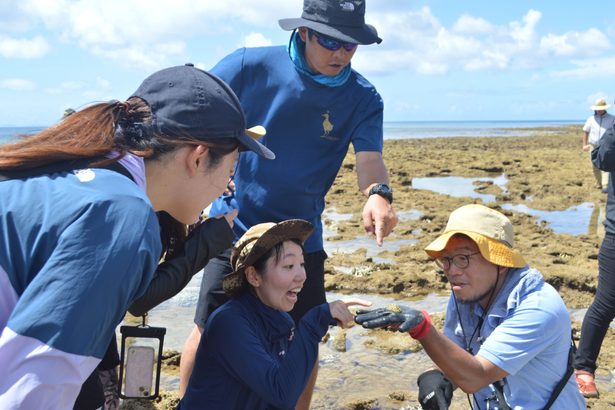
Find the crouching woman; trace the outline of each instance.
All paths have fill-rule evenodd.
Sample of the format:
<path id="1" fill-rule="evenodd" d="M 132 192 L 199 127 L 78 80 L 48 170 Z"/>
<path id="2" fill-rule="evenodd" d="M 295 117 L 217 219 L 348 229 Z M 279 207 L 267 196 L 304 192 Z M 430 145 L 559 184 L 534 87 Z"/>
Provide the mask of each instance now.
<path id="1" fill-rule="evenodd" d="M 306 278 L 303 254 L 303 243 L 312 232 L 313 226 L 305 220 L 288 220 L 278 223 L 264 223 L 253 226 L 238 240 L 231 253 L 231 261 L 234 271 L 224 278 L 223 288 L 232 299 L 216 310 L 207 321 L 197 352 L 194 370 L 189 381 L 186 393 L 179 405 L 178 409 L 293 409 L 307 382 L 317 359 L 318 344 L 330 325 L 337 323 L 343 327 L 349 325 L 354 319 L 347 306 L 355 304 L 367 306 L 371 303 L 358 300 L 336 301 L 314 307 L 295 325 L 288 312 L 294 307 Z"/>

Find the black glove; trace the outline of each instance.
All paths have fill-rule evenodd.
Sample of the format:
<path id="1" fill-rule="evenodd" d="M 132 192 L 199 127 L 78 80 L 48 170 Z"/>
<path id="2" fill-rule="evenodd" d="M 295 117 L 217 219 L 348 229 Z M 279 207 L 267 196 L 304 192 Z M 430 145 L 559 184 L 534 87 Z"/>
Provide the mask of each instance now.
<path id="1" fill-rule="evenodd" d="M 425 372 L 420 375 L 417 380 L 417 384 L 419 388 L 419 394 L 418 399 L 423 409 L 428 410 L 446 410 L 449 408 L 453 394 L 453 385 L 444 375 L 441 371 L 433 369 Z"/>
<path id="2" fill-rule="evenodd" d="M 361 325 L 365 328 L 375 328 L 386 327 L 397 328 L 401 332 L 407 332 L 421 325 L 426 319 L 424 312 L 412 308 L 396 305 L 392 307 L 380 308 L 373 310 L 358 310 L 355 318 L 355 322 Z"/>

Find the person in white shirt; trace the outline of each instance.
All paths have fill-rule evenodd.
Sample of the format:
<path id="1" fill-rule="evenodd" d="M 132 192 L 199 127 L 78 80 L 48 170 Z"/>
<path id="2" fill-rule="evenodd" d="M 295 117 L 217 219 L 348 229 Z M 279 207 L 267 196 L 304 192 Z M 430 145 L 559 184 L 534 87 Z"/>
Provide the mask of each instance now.
<path id="1" fill-rule="evenodd" d="M 610 107 L 604 98 L 600 98 L 589 108 L 594 110 L 594 115 L 588 118 L 583 127 L 582 150 L 590 153 L 590 162 L 591 160 L 591 152 L 596 146 L 607 129 L 613 127 L 615 120 L 615 116 L 608 114 L 606 110 Z M 609 174 L 597 168 L 592 163 L 593 172 L 596 183 L 594 188 L 602 189 L 605 193 L 608 182 Z"/>

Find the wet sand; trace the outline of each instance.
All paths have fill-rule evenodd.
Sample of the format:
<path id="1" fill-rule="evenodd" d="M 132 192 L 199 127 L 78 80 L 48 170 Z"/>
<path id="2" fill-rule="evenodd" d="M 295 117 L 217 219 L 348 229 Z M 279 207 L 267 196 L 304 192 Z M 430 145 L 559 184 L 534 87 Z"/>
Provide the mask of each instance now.
<path id="1" fill-rule="evenodd" d="M 484 203 L 482 198 L 455 197 L 413 187 L 413 181 L 430 182 L 419 178 L 463 177 L 480 179 L 475 184 L 474 193 L 484 194 L 488 205 L 502 211 L 512 220 L 515 228 L 517 247 L 531 265 L 539 269 L 551 285 L 558 289 L 569 308 L 586 308 L 591 303 L 597 283 L 597 255 L 603 232 L 597 219 L 604 210 L 606 195 L 593 187 L 593 179 L 586 153 L 580 150 L 580 126 L 557 129 L 533 129 L 534 137 L 505 137 L 439 138 L 385 141 L 385 159 L 391 175 L 391 185 L 395 192 L 394 208 L 404 216 L 387 242 L 406 241 L 381 253 L 359 249 L 351 253 L 331 252 L 327 262 L 325 282 L 328 291 L 387 295 L 408 300 L 435 292 L 448 295 L 447 284 L 422 249 L 444 229 L 449 213 L 457 207 L 470 203 Z M 326 389 L 316 388 L 312 408 L 381 409 L 410 409 L 417 405 L 415 376 L 408 375 L 407 386 L 370 389 L 370 367 L 357 367 L 354 379 L 363 381 L 364 389 L 355 383 L 347 388 L 343 385 L 335 392 L 337 399 L 335 407 L 328 405 Z M 364 199 L 357 189 L 353 155 L 349 153 L 327 198 L 327 208 L 336 214 L 324 220 L 331 239 L 342 242 L 364 236 L 360 215 Z M 541 211 L 560 211 L 569 210 L 582 204 L 595 210 L 590 221 L 578 220 L 580 234 L 555 232 L 544 223 L 537 223 L 536 217 L 509 207 L 522 205 Z M 615 339 L 613 330 L 608 331 L 599 360 L 597 375 L 601 398 L 587 401 L 590 409 L 605 409 L 615 405 L 615 386 L 611 380 L 611 372 L 615 367 Z M 367 347 L 383 351 L 402 362 L 418 347 L 407 337 L 402 338 L 383 332 L 369 332 L 354 328 L 352 332 L 361 332 L 361 340 Z M 429 360 L 424 356 L 413 356 L 417 373 L 429 367 Z M 465 395 L 457 391 L 452 408 L 468 408 Z M 173 397 L 165 397 L 162 403 L 143 408 L 173 408 Z M 319 379 L 327 387 L 335 375 L 322 372 Z M 352 356 L 351 348 L 337 354 Z M 333 330 L 334 337 L 341 337 L 338 330 Z M 575 321 L 577 337 L 580 323 Z M 577 218 L 573 212 L 569 212 L 570 218 Z M 171 365 L 166 371 L 177 371 Z"/>

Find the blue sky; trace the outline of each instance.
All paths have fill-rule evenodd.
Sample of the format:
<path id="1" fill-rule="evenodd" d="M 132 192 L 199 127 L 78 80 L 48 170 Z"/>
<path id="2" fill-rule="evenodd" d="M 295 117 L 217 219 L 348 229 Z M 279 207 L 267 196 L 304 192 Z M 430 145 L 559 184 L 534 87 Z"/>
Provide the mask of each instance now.
<path id="1" fill-rule="evenodd" d="M 482 120 L 583 120 L 592 114 L 588 107 L 600 96 L 611 102 L 615 96 L 615 1 L 458 1 L 368 0 L 366 21 L 376 26 L 384 41 L 380 45 L 360 46 L 352 65 L 377 87 L 385 101 L 385 121 Z M 287 44 L 289 33 L 278 28 L 277 19 L 301 15 L 302 0 L 1 0 L 0 5 L 0 126 L 44 126 L 55 122 L 65 109 L 103 100 L 127 98 L 147 75 L 161 68 L 191 62 L 207 70 L 221 58 L 238 47 Z"/>

